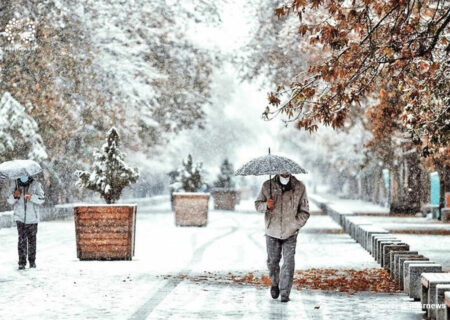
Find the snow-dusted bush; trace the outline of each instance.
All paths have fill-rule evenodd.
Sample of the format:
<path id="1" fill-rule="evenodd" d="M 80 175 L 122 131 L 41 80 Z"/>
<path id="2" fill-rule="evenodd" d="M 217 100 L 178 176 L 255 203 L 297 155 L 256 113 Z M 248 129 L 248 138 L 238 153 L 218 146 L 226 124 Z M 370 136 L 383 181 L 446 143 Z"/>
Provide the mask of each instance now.
<path id="1" fill-rule="evenodd" d="M 214 186 L 218 188 L 225 188 L 229 189 L 234 188 L 235 183 L 233 179 L 234 175 L 234 170 L 233 166 L 229 161 L 228 159 L 225 159 L 221 165 L 220 169 L 220 173 L 218 176 L 216 181 L 214 182 Z"/>
<path id="2" fill-rule="evenodd" d="M 94 155 L 95 160 L 92 172 L 77 170 L 75 173 L 78 178 L 77 184 L 81 187 L 98 192 L 105 201 L 109 204 L 113 203 L 119 199 L 123 189 L 124 188 L 136 182 L 139 177 L 138 169 L 130 168 L 124 161 L 124 154 L 118 149 L 119 137 L 117 130 L 114 127 L 109 130 L 107 137 L 107 141 L 102 148 L 102 152 L 96 151 Z"/>
<path id="3" fill-rule="evenodd" d="M 38 132 L 38 126 L 35 120 L 28 114 L 23 106 L 11 96 L 10 92 L 5 92 L 0 101 L 0 162 L 17 158 L 26 158 L 41 161 L 48 157 L 46 151 L 42 138 Z"/>
<path id="4" fill-rule="evenodd" d="M 176 181 L 172 184 L 172 188 L 176 191 L 185 192 L 198 192 L 204 185 L 202 174 L 202 162 L 194 163 L 190 153 L 185 160 L 184 159 L 181 166 L 178 170 L 178 176 L 176 177 Z"/>

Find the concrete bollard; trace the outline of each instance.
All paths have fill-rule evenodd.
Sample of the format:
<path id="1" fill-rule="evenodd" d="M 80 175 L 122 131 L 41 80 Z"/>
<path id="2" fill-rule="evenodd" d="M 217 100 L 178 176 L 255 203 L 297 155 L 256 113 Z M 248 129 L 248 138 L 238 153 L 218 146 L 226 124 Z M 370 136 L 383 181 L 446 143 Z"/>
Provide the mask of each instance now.
<path id="1" fill-rule="evenodd" d="M 388 236 L 384 237 L 378 236 L 374 238 L 372 248 L 372 253 L 371 253 L 375 260 L 377 260 L 378 250 L 379 245 L 380 241 L 400 241 L 399 239 L 393 236 Z"/>
<path id="2" fill-rule="evenodd" d="M 450 273 L 422 273 L 421 278 L 421 294 L 422 310 L 427 311 L 427 319 L 436 319 L 436 312 L 437 308 L 436 303 L 436 288 L 438 284 L 443 284 L 450 285 Z"/>
<path id="3" fill-rule="evenodd" d="M 378 241 L 376 252 L 376 261 L 381 264 L 382 260 L 383 248 L 385 245 L 391 245 L 397 243 L 402 243 L 401 240 L 397 239 L 394 239 L 390 240 L 384 240 Z"/>
<path id="4" fill-rule="evenodd" d="M 327 210 L 326 210 L 328 215 L 332 217 L 334 221 L 338 223 L 339 225 L 340 223 L 340 213 L 330 208 Z"/>
<path id="5" fill-rule="evenodd" d="M 416 251 L 403 250 L 401 251 L 392 251 L 389 253 L 390 257 L 390 263 L 389 270 L 393 279 L 395 279 L 395 275 L 396 263 L 398 263 L 398 257 L 403 256 L 414 255 L 418 255 L 418 252 Z"/>
<path id="6" fill-rule="evenodd" d="M 438 264 L 423 264 L 417 263 L 415 264 L 411 264 L 408 266 L 409 272 L 408 279 L 407 277 L 406 281 L 409 285 L 409 297 L 412 298 L 416 301 L 420 300 L 422 294 L 421 275 L 424 273 L 438 273 L 442 272 L 442 265 Z"/>
<path id="7" fill-rule="evenodd" d="M 373 225 L 369 222 L 363 221 L 352 221 L 352 222 L 350 225 L 350 235 L 353 239 L 359 243 L 361 243 L 357 240 L 359 240 L 359 231 L 362 226 Z"/>
<path id="8" fill-rule="evenodd" d="M 374 234 L 372 235 L 371 236 L 370 251 L 371 255 L 375 258 L 376 254 L 377 242 L 377 240 L 385 239 L 383 240 L 393 240 L 391 239 L 397 240 L 397 237 L 393 235 L 389 234 L 385 234 L 377 235 L 379 234 Z"/>
<path id="9" fill-rule="evenodd" d="M 350 217 L 344 217 L 343 224 L 343 226 L 342 226 L 344 230 L 345 233 L 348 233 L 348 225 Z"/>
<path id="10" fill-rule="evenodd" d="M 364 248 L 365 249 L 370 252 L 370 246 L 371 242 L 370 242 L 372 233 L 373 234 L 388 234 L 388 231 L 381 228 L 374 226 L 370 226 L 372 227 L 363 227 L 362 230 L 362 245 Z"/>
<path id="11" fill-rule="evenodd" d="M 404 243 L 395 243 L 397 244 L 389 245 L 385 245 L 383 248 L 383 252 L 381 262 L 381 266 L 385 269 L 389 270 L 390 264 L 390 252 L 395 251 L 408 251 L 410 248 L 408 244 Z"/>
<path id="12" fill-rule="evenodd" d="M 394 278 L 399 284 L 400 282 L 400 288 L 403 289 L 403 270 L 404 262 L 407 261 L 428 261 L 430 260 L 422 255 L 416 254 L 418 255 L 408 255 L 400 256 L 397 258 L 397 262 L 394 267 Z"/>
<path id="13" fill-rule="evenodd" d="M 445 319 L 449 320 L 450 318 L 450 291 L 446 291 L 444 295 L 444 299 L 446 307 L 445 310 Z"/>
<path id="14" fill-rule="evenodd" d="M 403 291 L 407 294 L 409 295 L 410 292 L 409 283 L 407 280 L 409 278 L 409 274 L 410 268 L 409 270 L 409 265 L 414 264 L 428 264 L 433 265 L 437 263 L 433 261 L 428 261 L 418 260 L 410 259 L 412 260 L 407 260 L 399 267 L 403 267 L 403 274 L 401 278 L 400 286 L 403 287 Z"/>
<path id="15" fill-rule="evenodd" d="M 354 213 L 350 212 L 345 212 L 347 213 L 339 213 L 339 217 L 340 219 L 339 223 L 342 228 L 344 227 L 344 225 L 346 217 L 349 217 L 354 216 Z"/>
<path id="16" fill-rule="evenodd" d="M 387 231 L 381 228 L 372 224 L 363 224 L 358 226 L 357 235 L 356 235 L 358 243 L 360 243 L 363 248 L 367 250 L 367 238 L 368 232 L 372 231 L 372 233 L 377 231 L 380 232 L 384 231 L 387 232 Z"/>
<path id="17" fill-rule="evenodd" d="M 435 301 L 437 306 L 436 311 L 436 320 L 447 320 L 445 313 L 446 306 L 445 305 L 445 292 L 449 292 L 450 290 L 450 284 L 438 284 L 436 287 L 436 297 Z"/>
<path id="18" fill-rule="evenodd" d="M 351 224 L 354 222 L 352 220 L 356 217 L 354 216 L 346 216 L 344 220 L 344 227 L 343 225 L 344 230 L 347 234 L 351 234 L 350 233 Z"/>

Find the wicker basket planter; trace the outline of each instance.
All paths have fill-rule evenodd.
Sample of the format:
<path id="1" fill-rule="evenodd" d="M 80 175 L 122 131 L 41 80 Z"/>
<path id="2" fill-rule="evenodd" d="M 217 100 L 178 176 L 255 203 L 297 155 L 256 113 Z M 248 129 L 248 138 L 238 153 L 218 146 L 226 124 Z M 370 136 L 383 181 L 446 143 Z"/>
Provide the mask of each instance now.
<path id="1" fill-rule="evenodd" d="M 134 255 L 135 247 L 136 217 L 137 206 L 134 204 L 117 204 L 115 205 L 83 205 L 74 207 L 74 213 L 76 232 L 77 256 L 80 260 L 131 260 Z"/>
<path id="2" fill-rule="evenodd" d="M 214 209 L 223 210 L 235 210 L 235 208 L 237 201 L 238 196 L 237 191 L 233 189 L 221 188 L 217 188 L 212 191 L 212 195 L 214 200 Z"/>
<path id="3" fill-rule="evenodd" d="M 196 226 L 201 227 L 207 225 L 208 217 L 208 213 L 209 193 L 179 193 L 175 192 L 173 195 L 173 203 L 175 218 L 175 224 L 178 226 Z"/>

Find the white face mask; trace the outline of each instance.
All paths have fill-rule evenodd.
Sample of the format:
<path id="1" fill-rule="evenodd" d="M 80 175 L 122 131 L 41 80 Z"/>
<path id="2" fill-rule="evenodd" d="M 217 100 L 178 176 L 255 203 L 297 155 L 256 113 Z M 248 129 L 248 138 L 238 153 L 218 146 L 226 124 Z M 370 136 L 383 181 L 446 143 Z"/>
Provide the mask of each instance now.
<path id="1" fill-rule="evenodd" d="M 285 178 L 281 176 L 278 178 L 280 179 L 280 183 L 284 185 L 285 185 L 289 182 L 290 178 L 291 177 Z"/>

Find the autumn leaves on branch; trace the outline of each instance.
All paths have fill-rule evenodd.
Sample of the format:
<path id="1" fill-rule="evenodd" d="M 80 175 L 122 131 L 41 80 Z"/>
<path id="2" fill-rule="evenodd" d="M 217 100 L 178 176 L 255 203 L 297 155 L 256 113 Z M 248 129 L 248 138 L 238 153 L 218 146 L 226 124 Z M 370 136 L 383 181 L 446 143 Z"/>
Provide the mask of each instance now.
<path id="1" fill-rule="evenodd" d="M 312 51 L 319 50 L 322 56 L 294 78 L 288 88 L 281 86 L 269 95 L 269 105 L 263 114 L 263 118 L 270 119 L 280 114 L 286 115 L 289 121 L 295 121 L 298 128 L 315 131 L 320 123 L 336 128 L 343 127 L 352 116 L 352 109 L 365 109 L 366 113 L 375 114 L 373 108 L 389 109 L 382 113 L 395 123 L 402 133 L 421 149 L 424 156 L 443 152 L 448 153 L 450 102 L 450 66 L 449 62 L 450 44 L 449 40 L 450 6 L 449 1 L 406 1 L 378 1 L 360 0 L 348 1 L 326 0 L 296 0 L 275 10 L 275 14 L 282 18 L 290 14 L 297 14 L 299 19 L 298 33 Z M 374 124 L 372 131 L 384 132 Z M 376 101 L 372 105 L 367 101 Z"/>

